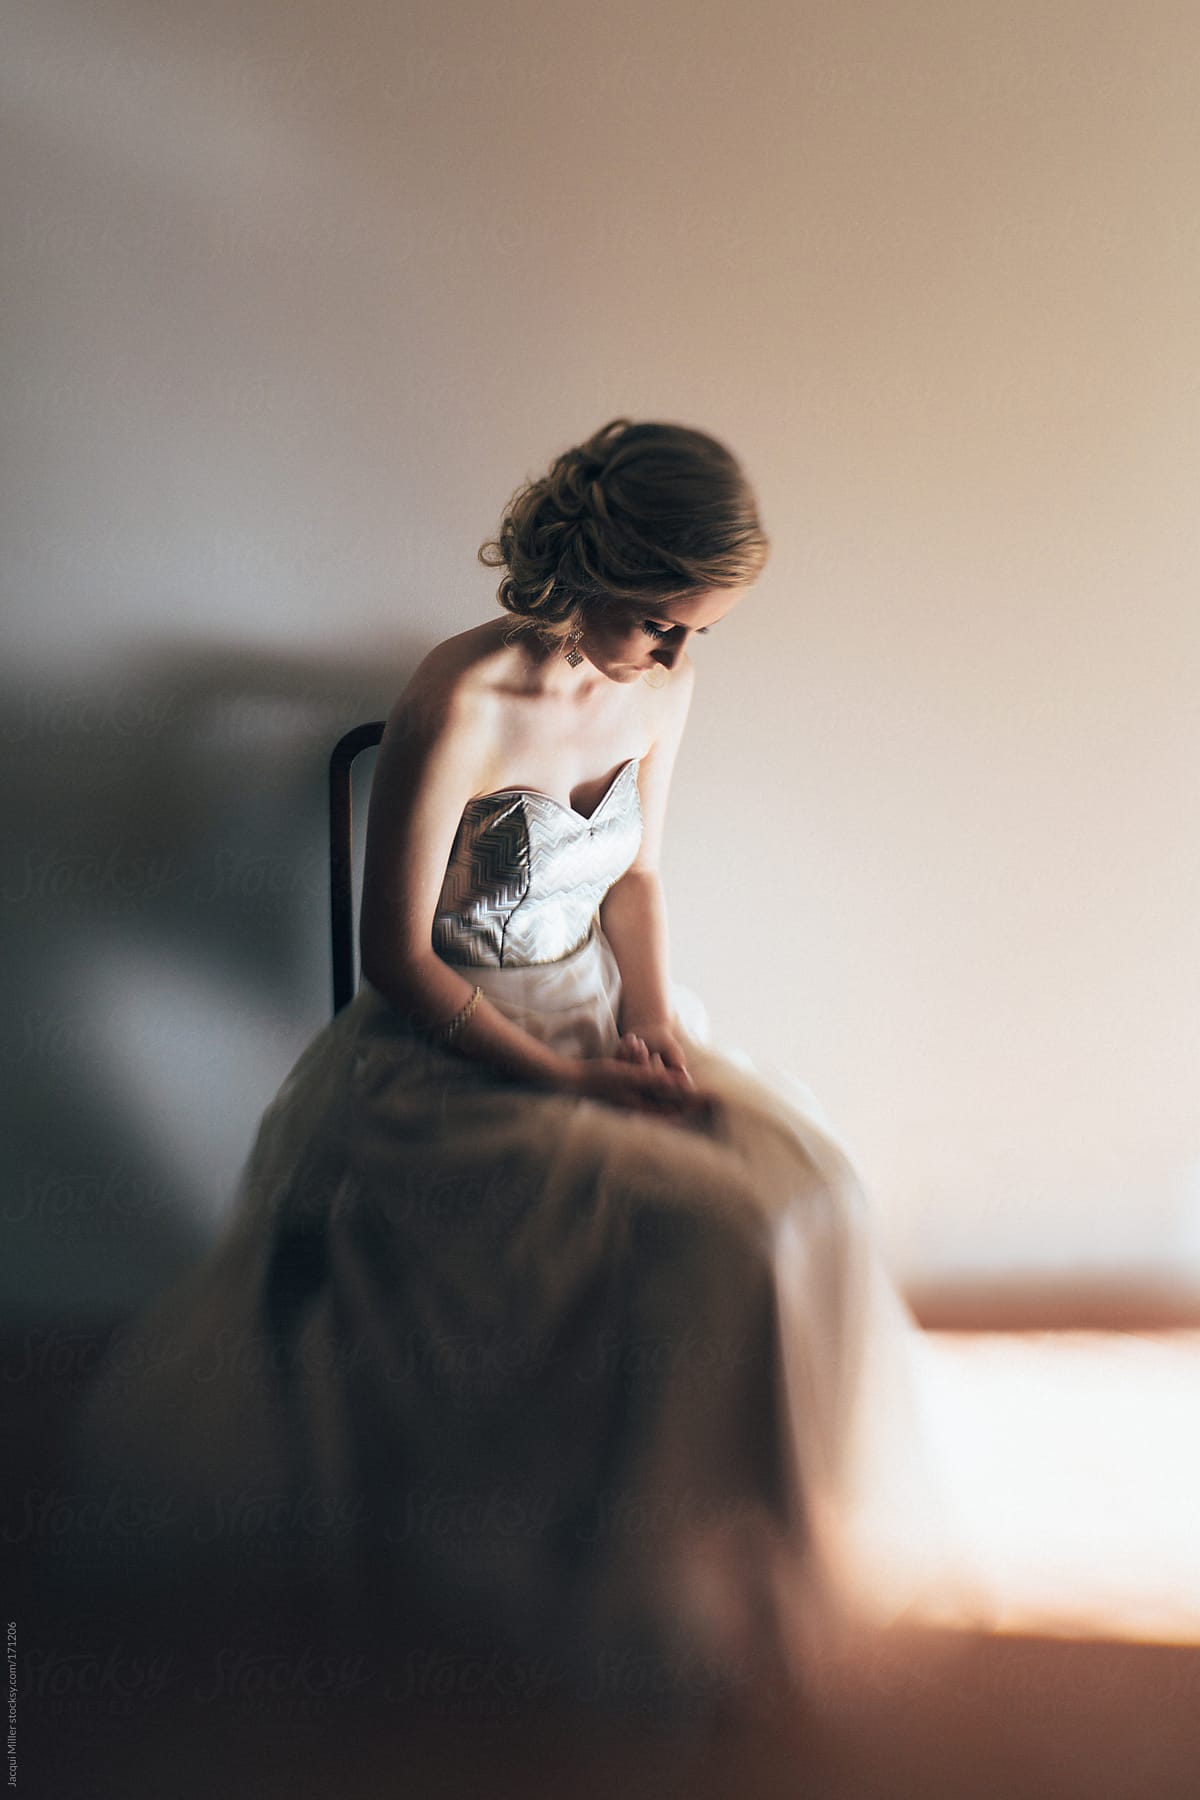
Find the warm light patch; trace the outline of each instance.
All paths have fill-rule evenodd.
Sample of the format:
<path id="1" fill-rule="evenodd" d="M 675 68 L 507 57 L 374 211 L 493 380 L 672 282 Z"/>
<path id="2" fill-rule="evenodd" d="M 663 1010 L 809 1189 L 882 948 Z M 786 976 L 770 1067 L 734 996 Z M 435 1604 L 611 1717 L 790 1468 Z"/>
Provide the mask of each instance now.
<path id="1" fill-rule="evenodd" d="M 1072 1331 L 1013 1333 L 926 1333 L 921 1360 L 922 1405 L 966 1552 L 993 1602 L 993 1628 L 1004 1631 L 1200 1643 L 1200 1331 L 1136 1333 Z"/>

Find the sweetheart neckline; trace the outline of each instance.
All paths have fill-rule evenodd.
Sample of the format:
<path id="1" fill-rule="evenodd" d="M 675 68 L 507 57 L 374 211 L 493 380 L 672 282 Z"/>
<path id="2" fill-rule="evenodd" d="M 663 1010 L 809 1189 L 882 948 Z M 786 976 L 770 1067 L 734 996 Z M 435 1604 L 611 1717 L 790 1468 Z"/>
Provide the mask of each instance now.
<path id="1" fill-rule="evenodd" d="M 587 815 L 581 813 L 574 807 L 538 790 L 519 786 L 507 787 L 472 799 L 467 805 L 475 805 L 512 794 L 518 794 L 543 800 L 584 823 L 590 823 L 595 820 L 628 770 L 640 763 L 641 757 L 635 756 L 626 760 L 620 767 L 591 813 Z"/>

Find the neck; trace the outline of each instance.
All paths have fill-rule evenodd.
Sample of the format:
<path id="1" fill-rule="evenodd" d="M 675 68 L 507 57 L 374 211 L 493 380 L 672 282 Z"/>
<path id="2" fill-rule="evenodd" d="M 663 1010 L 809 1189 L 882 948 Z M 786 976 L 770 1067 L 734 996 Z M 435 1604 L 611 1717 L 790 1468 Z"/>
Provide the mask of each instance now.
<path id="1" fill-rule="evenodd" d="M 524 635 L 522 646 L 529 668 L 535 672 L 540 691 L 567 699 L 583 701 L 607 685 L 608 679 L 595 668 L 584 653 L 583 660 L 576 668 L 567 663 L 564 649 L 556 645 L 547 645 L 534 631 Z"/>

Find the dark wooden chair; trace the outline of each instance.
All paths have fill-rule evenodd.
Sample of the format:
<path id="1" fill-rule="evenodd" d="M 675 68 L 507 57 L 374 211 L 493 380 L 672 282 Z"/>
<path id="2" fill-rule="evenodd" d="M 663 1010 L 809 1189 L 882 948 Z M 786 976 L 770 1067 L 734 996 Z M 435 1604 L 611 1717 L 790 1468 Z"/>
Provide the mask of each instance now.
<path id="1" fill-rule="evenodd" d="M 353 727 L 340 738 L 332 751 L 329 768 L 330 904 L 333 987 L 333 1011 L 335 1016 L 353 997 L 356 985 L 355 926 L 353 898 L 353 764 L 360 753 L 378 745 L 383 735 L 385 721 L 373 721 Z"/>

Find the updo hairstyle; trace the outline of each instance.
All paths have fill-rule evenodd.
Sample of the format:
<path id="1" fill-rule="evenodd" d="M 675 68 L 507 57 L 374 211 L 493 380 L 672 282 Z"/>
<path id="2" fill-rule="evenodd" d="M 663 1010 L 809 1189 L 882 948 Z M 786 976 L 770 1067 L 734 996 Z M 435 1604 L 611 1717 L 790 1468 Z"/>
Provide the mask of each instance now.
<path id="1" fill-rule="evenodd" d="M 748 586 L 761 574 L 771 547 L 757 515 L 755 499 L 735 457 L 715 438 L 684 426 L 616 419 L 554 460 L 547 475 L 521 486 L 507 504 L 497 536 L 479 547 L 478 561 L 507 571 L 496 593 L 500 605 L 515 616 L 513 630 L 533 629 L 551 649 L 598 612 L 616 608 L 665 609 L 668 602 L 714 589 Z"/>

